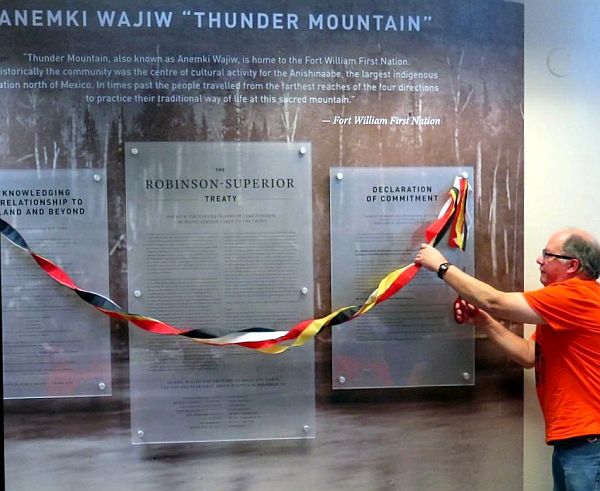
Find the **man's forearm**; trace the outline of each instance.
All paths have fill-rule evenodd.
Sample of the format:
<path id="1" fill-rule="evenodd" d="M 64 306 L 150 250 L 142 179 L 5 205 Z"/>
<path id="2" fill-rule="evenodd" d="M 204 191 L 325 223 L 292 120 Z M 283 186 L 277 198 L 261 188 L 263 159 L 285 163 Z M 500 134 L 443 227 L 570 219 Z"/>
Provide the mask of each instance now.
<path id="1" fill-rule="evenodd" d="M 456 266 L 451 265 L 444 276 L 444 281 L 453 289 L 457 292 L 459 296 L 494 316 L 498 314 L 495 310 L 500 302 L 501 292 L 486 283 L 479 280 L 469 275 Z"/>
<path id="2" fill-rule="evenodd" d="M 447 261 L 437 249 L 428 244 L 422 244 L 415 258 L 415 263 L 420 265 L 433 272 L 438 272 L 451 287 L 463 298 L 486 311 L 495 317 L 511 321 L 538 324 L 543 322 L 539 315 L 528 305 L 522 293 L 510 292 L 503 292 L 465 273 L 457 267 L 451 265 L 445 272 L 438 269 Z"/>
<path id="3" fill-rule="evenodd" d="M 532 368 L 535 363 L 535 346 L 533 340 L 526 340 L 512 332 L 500 323 L 488 315 L 483 321 L 478 323 L 477 327 L 486 332 L 489 339 L 501 349 L 509 358 L 525 368 Z"/>
<path id="4" fill-rule="evenodd" d="M 544 322 L 541 318 L 527 303 L 521 293 L 513 292 L 503 292 L 469 275 L 456 266 L 450 266 L 444 276 L 445 282 L 463 298 L 469 302 L 484 310 L 494 317 L 510 321 L 535 324 L 539 324 Z"/>

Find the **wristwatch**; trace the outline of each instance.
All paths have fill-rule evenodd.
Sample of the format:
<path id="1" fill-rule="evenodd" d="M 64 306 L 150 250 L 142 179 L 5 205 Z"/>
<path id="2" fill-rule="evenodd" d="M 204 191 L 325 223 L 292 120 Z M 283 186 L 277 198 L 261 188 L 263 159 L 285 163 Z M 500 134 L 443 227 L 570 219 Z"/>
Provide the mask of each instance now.
<path id="1" fill-rule="evenodd" d="M 450 263 L 446 262 L 445 262 L 441 264 L 440 265 L 437 272 L 437 276 L 441 279 L 443 279 L 448 269 L 451 265 Z"/>

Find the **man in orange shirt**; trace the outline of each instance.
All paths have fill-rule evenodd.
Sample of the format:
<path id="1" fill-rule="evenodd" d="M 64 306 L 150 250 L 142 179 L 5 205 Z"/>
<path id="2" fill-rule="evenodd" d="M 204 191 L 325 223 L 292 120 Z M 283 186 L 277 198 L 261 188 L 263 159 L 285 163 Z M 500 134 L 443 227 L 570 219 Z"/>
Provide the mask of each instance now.
<path id="1" fill-rule="evenodd" d="M 551 236 L 537 261 L 540 267 L 540 280 L 544 287 L 538 290 L 525 292 L 502 292 L 472 277 L 448 263 L 441 253 L 429 245 L 423 243 L 414 262 L 436 273 L 461 296 L 454 306 L 457 322 L 468 322 L 485 331 L 491 340 L 512 359 L 526 368 L 536 367 L 536 387 L 546 426 L 546 442 L 554 446 L 552 465 L 555 491 L 600 491 L 600 284 L 596 281 L 600 275 L 600 246 L 590 233 L 576 229 L 563 229 Z M 536 330 L 531 339 L 526 340 L 511 332 L 495 319 L 536 324 Z"/>

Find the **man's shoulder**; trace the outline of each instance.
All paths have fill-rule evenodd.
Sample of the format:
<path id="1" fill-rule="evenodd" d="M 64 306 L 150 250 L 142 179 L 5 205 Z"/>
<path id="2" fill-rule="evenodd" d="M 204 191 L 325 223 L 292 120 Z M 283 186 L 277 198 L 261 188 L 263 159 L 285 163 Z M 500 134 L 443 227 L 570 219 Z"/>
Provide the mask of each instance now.
<path id="1" fill-rule="evenodd" d="M 548 289 L 552 288 L 570 290 L 596 290 L 600 291 L 600 283 L 593 279 L 578 277 L 574 277 L 569 279 L 557 282 L 547 286 L 543 289 Z"/>
<path id="2" fill-rule="evenodd" d="M 553 283 L 536 290 L 527 291 L 523 293 L 526 299 L 537 298 L 579 298 L 584 297 L 595 300 L 600 303 L 600 284 L 595 280 L 575 277 L 568 279 Z"/>
<path id="3" fill-rule="evenodd" d="M 575 329 L 585 325 L 589 328 L 598 329 L 600 325 L 600 285 L 596 281 L 574 278 L 552 284 L 538 290 L 523 293 L 525 300 L 534 311 L 544 320 L 544 324 L 550 325 L 557 329 L 562 329 L 566 326 Z"/>

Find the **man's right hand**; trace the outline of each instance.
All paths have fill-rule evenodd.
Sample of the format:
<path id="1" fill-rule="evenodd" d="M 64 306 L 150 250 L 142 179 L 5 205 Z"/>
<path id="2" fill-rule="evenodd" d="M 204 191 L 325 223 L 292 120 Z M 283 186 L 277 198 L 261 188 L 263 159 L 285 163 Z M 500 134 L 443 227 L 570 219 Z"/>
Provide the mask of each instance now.
<path id="1" fill-rule="evenodd" d="M 484 316 L 482 311 L 475 306 L 460 297 L 455 300 L 453 307 L 454 311 L 454 318 L 458 324 L 467 323 L 476 325 L 484 320 Z"/>

